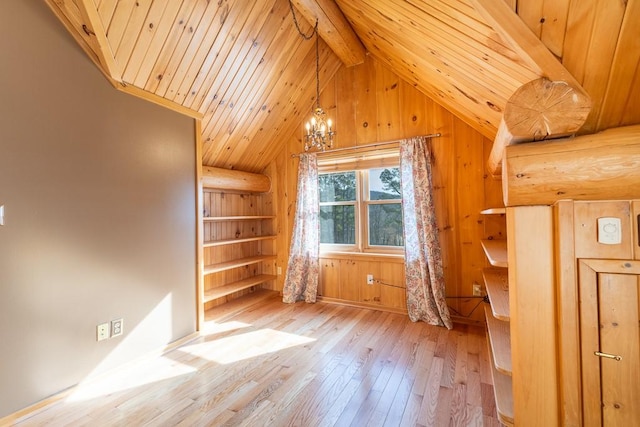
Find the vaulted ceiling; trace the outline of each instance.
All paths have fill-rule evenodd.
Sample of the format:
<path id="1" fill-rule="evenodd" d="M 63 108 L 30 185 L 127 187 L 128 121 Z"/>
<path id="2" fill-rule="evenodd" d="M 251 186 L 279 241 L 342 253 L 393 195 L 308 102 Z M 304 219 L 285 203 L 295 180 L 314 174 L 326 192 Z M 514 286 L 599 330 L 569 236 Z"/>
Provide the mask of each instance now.
<path id="1" fill-rule="evenodd" d="M 368 53 L 492 140 L 495 135 L 508 99 L 522 85 L 541 76 L 565 81 L 582 88 L 592 98 L 593 110 L 582 131 L 588 133 L 620 125 L 640 123 L 640 30 L 640 0 L 291 0 L 301 29 L 309 34 L 317 18 L 320 37 L 320 81 L 326 83 L 340 67 L 357 65 Z M 260 172 L 302 123 L 315 102 L 315 46 L 313 40 L 304 40 L 296 29 L 288 0 L 44 0 L 115 87 L 201 119 L 204 165 Z"/>

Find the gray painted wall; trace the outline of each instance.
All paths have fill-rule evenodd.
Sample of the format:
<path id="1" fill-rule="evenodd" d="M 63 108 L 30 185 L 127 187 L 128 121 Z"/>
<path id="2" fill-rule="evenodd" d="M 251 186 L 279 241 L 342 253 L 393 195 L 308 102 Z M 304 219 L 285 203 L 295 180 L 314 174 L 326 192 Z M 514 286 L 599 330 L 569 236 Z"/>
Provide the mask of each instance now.
<path id="1" fill-rule="evenodd" d="M 195 152 L 193 120 L 113 89 L 41 0 L 1 0 L 0 5 L 0 205 L 5 205 L 5 225 L 0 227 L 0 418 L 75 384 L 93 374 L 103 372 L 195 331 Z M 96 343 L 96 324 L 120 317 L 124 318 L 125 335 Z"/>

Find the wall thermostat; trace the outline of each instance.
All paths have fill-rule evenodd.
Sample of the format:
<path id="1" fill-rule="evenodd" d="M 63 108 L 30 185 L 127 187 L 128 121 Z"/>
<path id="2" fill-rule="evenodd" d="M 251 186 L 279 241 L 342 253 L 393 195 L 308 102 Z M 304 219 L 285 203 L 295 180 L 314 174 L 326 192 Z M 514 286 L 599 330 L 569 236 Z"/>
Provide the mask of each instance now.
<path id="1" fill-rule="evenodd" d="M 598 224 L 598 241 L 599 243 L 612 245 L 616 244 L 620 244 L 622 242 L 621 231 L 621 222 L 620 218 L 610 217 L 605 217 L 601 218 L 598 218 L 597 222 Z"/>

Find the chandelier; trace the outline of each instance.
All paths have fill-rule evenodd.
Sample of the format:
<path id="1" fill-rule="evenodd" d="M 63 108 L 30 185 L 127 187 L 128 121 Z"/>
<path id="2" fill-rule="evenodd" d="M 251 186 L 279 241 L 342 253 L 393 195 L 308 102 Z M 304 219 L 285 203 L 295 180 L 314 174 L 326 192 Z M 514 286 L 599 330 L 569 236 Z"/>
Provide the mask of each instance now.
<path id="1" fill-rule="evenodd" d="M 306 132 L 304 138 L 304 149 L 307 151 L 312 148 L 322 151 L 333 145 L 334 137 L 336 133 L 332 126 L 332 122 L 330 118 L 326 118 L 326 114 L 320 105 L 319 60 L 318 22 L 317 19 L 312 33 L 307 35 L 302 32 L 297 21 L 294 9 L 291 0 L 289 0 L 290 7 L 295 25 L 300 35 L 306 40 L 308 40 L 315 35 L 316 71 L 316 104 L 311 119 L 305 124 Z"/>

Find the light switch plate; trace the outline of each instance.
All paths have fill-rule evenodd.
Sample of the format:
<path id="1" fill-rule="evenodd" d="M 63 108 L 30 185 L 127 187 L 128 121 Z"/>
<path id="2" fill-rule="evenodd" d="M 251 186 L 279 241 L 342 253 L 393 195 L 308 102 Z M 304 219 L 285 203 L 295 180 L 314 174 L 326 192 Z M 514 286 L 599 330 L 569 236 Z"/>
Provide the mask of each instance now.
<path id="1" fill-rule="evenodd" d="M 4 225 L 4 205 L 0 205 L 0 226 Z"/>
<path id="2" fill-rule="evenodd" d="M 620 218 L 610 217 L 605 217 L 601 218 L 598 218 L 598 242 L 604 244 L 613 245 L 617 244 L 621 244 L 622 240 L 621 231 L 621 222 Z"/>

